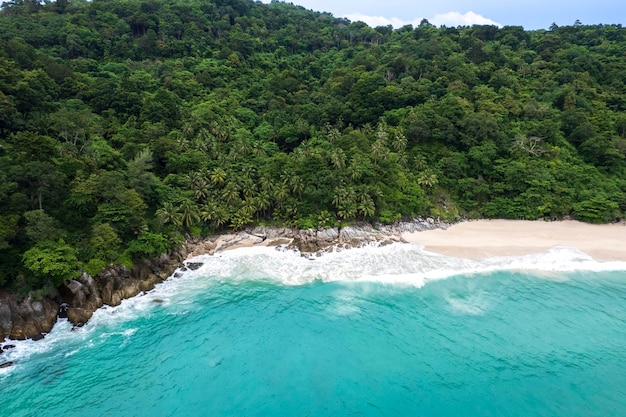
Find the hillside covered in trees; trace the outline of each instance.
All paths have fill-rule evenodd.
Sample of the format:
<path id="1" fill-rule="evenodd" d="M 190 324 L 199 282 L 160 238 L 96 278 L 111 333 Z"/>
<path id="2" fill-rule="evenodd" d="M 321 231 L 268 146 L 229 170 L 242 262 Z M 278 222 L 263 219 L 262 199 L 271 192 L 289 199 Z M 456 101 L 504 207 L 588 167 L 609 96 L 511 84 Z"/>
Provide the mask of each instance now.
<path id="1" fill-rule="evenodd" d="M 586 222 L 606 222 L 622 219 L 626 208 L 626 30 L 619 25 L 555 27 L 529 32 L 520 27 L 485 26 L 438 28 L 424 21 L 417 27 L 371 27 L 280 2 L 265 4 L 244 0 L 111 0 L 39 2 L 23 0 L 4 3 L 0 13 L 0 286 L 26 291 L 51 289 L 82 270 L 95 274 L 107 266 L 165 253 L 186 236 L 200 236 L 254 224 L 288 224 L 301 228 L 328 227 L 351 221 L 392 222 L 404 217 L 427 215 L 453 220 L 462 216 L 525 219 L 572 217 Z"/>

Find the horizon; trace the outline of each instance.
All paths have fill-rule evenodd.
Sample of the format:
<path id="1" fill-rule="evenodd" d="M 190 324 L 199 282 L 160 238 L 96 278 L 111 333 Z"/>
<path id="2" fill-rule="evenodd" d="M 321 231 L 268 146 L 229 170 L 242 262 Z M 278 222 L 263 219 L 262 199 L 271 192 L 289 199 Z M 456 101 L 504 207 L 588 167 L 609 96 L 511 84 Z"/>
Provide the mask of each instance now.
<path id="1" fill-rule="evenodd" d="M 516 1 L 476 0 L 469 3 L 459 0 L 444 0 L 437 2 L 417 2 L 405 0 L 390 0 L 383 2 L 368 0 L 357 1 L 351 0 L 341 2 L 326 0 L 295 0 L 286 2 L 319 12 L 327 12 L 338 18 L 346 18 L 353 22 L 362 21 L 373 27 L 391 25 L 396 29 L 406 25 L 417 26 L 424 18 L 436 26 L 446 26 L 450 27 L 480 25 L 513 26 L 522 26 L 526 30 L 536 30 L 547 29 L 554 23 L 559 26 L 569 26 L 579 22 L 584 25 L 604 24 L 609 25 L 621 25 L 626 23 L 626 5 L 616 0 L 600 0 L 592 3 L 578 0 L 558 0 L 547 3 L 540 0 Z M 267 4 L 272 0 L 261 0 Z"/>

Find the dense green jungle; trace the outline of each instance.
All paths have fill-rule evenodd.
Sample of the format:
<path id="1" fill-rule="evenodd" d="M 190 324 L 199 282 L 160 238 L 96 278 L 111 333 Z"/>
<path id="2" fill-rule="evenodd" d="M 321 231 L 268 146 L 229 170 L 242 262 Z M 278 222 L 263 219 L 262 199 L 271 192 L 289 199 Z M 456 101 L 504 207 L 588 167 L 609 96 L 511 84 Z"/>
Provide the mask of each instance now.
<path id="1" fill-rule="evenodd" d="M 405 217 L 430 216 L 449 221 L 464 218 L 554 219 L 569 218 L 598 223 L 622 220 L 626 209 L 626 30 L 619 25 L 570 25 L 534 31 L 515 26 L 435 27 L 425 19 L 416 27 L 375 27 L 281 2 L 266 4 L 245 0 L 109 0 L 45 2 L 18 0 L 3 3 L 0 13 L 0 288 L 41 295 L 83 271 L 96 274 L 111 264 L 128 264 L 169 251 L 186 239 L 259 224 L 306 228 L 329 227 L 361 221 L 390 223 Z"/>

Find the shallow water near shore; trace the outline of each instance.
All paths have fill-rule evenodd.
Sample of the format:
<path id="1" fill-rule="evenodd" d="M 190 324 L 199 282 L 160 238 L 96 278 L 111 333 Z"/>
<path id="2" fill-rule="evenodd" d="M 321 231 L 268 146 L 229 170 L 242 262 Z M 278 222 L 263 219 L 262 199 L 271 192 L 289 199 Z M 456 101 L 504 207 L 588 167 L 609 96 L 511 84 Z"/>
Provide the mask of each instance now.
<path id="1" fill-rule="evenodd" d="M 16 365 L 0 370 L 1 416 L 179 416 L 350 416 L 626 416 L 626 263 L 599 263 L 567 247 L 532 256 L 471 261 L 430 254 L 412 245 L 395 244 L 385 247 L 350 250 L 309 259 L 270 248 L 243 249 L 198 258 L 205 266 L 160 284 L 153 292 L 125 301 L 119 307 L 100 309 L 85 327 L 73 331 L 67 322 L 59 322 L 48 337 L 40 342 L 23 341 L 3 356 Z"/>

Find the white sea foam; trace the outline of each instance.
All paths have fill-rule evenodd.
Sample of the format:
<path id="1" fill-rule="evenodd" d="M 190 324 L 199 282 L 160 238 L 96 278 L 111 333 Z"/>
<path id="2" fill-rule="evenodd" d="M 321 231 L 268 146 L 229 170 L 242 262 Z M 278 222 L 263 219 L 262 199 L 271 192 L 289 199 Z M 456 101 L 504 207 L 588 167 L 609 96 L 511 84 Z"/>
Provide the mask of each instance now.
<path id="1" fill-rule="evenodd" d="M 71 332 L 72 325 L 65 319 L 60 319 L 55 325 L 45 339 L 39 341 L 29 340 L 5 340 L 3 345 L 14 345 L 15 347 L 3 353 L 1 361 L 8 361 L 13 362 L 17 366 L 26 359 L 38 355 L 45 355 L 60 348 L 70 341 L 74 341 L 76 338 Z M 14 371 L 15 367 L 9 367 L 0 369 L 0 379 Z"/>
<path id="2" fill-rule="evenodd" d="M 115 307 L 106 306 L 98 310 L 84 327 L 72 330 L 72 324 L 61 319 L 43 341 L 4 341 L 17 346 L 2 355 L 0 361 L 12 361 L 17 365 L 34 356 L 43 356 L 63 348 L 66 356 L 72 356 L 80 351 L 104 342 L 100 336 L 107 337 L 119 331 L 119 324 L 148 315 L 155 309 L 166 308 L 171 315 L 187 314 L 194 309 L 195 295 L 220 282 L 261 280 L 286 285 L 301 285 L 317 282 L 376 282 L 392 285 L 424 286 L 430 281 L 457 275 L 465 275 L 502 270 L 525 271 L 546 279 L 562 279 L 560 272 L 626 270 L 626 262 L 600 262 L 574 248 L 558 247 L 544 253 L 513 257 L 496 257 L 480 260 L 469 260 L 430 253 L 415 245 L 397 243 L 381 247 L 371 246 L 327 253 L 320 256 L 307 258 L 294 251 L 279 250 L 269 247 L 242 248 L 213 255 L 198 256 L 189 261 L 203 263 L 196 271 L 188 270 L 157 285 L 154 290 L 127 300 Z M 451 297 L 448 301 L 452 309 L 465 314 L 480 314 L 488 306 L 481 300 L 464 300 Z M 337 315 L 359 314 L 358 302 L 349 302 L 337 307 Z M 123 336 L 130 339 L 137 329 L 125 330 Z M 12 371 L 13 367 L 0 369 L 0 378 Z"/>
<path id="3" fill-rule="evenodd" d="M 285 285 L 302 285 L 318 280 L 325 282 L 340 281 L 376 281 L 386 283 L 412 284 L 419 287 L 431 280 L 445 278 L 450 276 L 503 270 L 516 271 L 543 271 L 568 272 L 580 270 L 597 271 L 626 270 L 626 262 L 599 262 L 575 248 L 557 247 L 543 253 L 511 257 L 495 257 L 478 260 L 471 260 L 430 253 L 415 245 L 395 244 L 382 247 L 369 246 L 362 248 L 327 253 L 317 257 L 303 257 L 294 251 L 281 252 L 271 248 L 262 247 L 246 248 L 225 252 L 217 256 L 201 256 L 194 258 L 192 262 L 202 262 L 203 266 L 199 270 L 187 273 L 217 279 L 243 279 L 247 280 L 262 279 L 274 280 Z"/>

